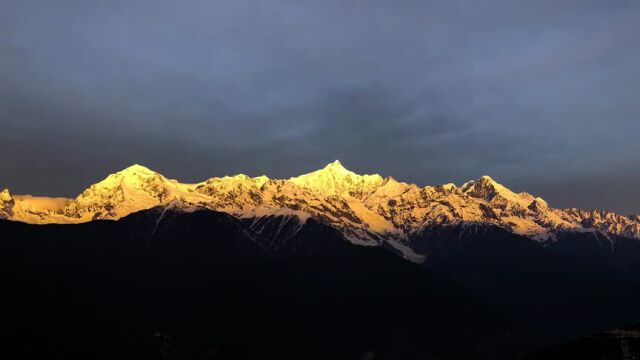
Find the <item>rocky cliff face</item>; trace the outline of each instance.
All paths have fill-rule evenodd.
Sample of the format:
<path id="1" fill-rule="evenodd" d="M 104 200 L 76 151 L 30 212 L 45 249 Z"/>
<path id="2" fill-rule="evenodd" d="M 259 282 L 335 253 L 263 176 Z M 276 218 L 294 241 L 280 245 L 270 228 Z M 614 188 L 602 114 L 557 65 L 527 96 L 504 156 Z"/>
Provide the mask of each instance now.
<path id="1" fill-rule="evenodd" d="M 0 192 L 0 219 L 7 219 L 13 217 L 13 209 L 15 202 L 8 189 L 5 189 Z"/>

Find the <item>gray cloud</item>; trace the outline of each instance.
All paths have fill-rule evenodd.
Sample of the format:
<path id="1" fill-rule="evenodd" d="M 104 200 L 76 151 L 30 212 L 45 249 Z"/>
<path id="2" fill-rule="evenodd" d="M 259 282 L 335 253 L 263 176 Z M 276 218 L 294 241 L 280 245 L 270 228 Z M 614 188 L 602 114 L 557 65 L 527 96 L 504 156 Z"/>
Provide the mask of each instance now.
<path id="1" fill-rule="evenodd" d="M 358 172 L 378 172 L 421 185 L 465 181 L 487 173 L 516 190 L 528 190 L 546 198 L 555 206 L 605 207 L 625 212 L 640 212 L 635 184 L 640 180 L 639 141 L 640 48 L 635 37 L 640 31 L 640 4 L 635 1 L 464 1 L 460 0 L 410 1 L 201 1 L 70 1 L 4 0 L 0 23 L 0 184 L 20 193 L 71 195 L 105 175 L 137 161 L 186 182 L 236 172 L 284 177 L 315 169 L 336 158 Z"/>

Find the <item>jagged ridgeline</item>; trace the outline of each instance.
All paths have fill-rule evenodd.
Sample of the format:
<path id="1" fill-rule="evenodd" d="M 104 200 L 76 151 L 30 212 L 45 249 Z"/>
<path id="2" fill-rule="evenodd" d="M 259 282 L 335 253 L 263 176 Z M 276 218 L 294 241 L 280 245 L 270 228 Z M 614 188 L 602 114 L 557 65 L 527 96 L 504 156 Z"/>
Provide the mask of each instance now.
<path id="1" fill-rule="evenodd" d="M 159 206 L 166 206 L 187 211 L 202 208 L 225 212 L 242 219 L 255 219 L 256 226 L 262 223 L 259 219 L 272 216 L 288 216 L 303 224 L 310 217 L 338 229 L 349 241 L 361 245 L 389 245 L 410 260 L 421 261 L 422 257 L 412 249 L 411 238 L 434 226 L 493 225 L 543 243 L 554 241 L 564 232 L 595 232 L 597 236 L 607 239 L 611 236 L 623 236 L 629 238 L 640 238 L 640 216 L 621 216 L 612 212 L 552 208 L 542 199 L 526 193 L 516 193 L 486 176 L 458 186 L 451 184 L 421 187 L 378 175 L 360 175 L 345 169 L 338 160 L 319 170 L 286 180 L 242 175 L 215 177 L 200 183 L 186 184 L 168 178 L 143 166 L 135 165 L 111 175 L 80 193 L 75 199 L 35 197 L 27 195 L 13 195 L 7 190 L 0 192 L 0 218 L 37 224 L 58 223 L 80 223 L 98 219 L 118 219 L 135 212 Z"/>

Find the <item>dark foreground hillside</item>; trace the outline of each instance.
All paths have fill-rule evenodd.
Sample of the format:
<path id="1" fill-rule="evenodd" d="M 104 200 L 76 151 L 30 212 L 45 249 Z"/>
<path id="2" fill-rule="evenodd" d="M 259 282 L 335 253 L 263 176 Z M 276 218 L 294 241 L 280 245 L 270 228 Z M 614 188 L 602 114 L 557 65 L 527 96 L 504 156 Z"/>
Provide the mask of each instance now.
<path id="1" fill-rule="evenodd" d="M 588 249 L 580 239 L 568 239 L 565 247 L 544 248 L 528 240 L 494 229 L 473 233 L 437 231 L 412 240 L 437 255 L 426 267 L 408 262 L 385 249 L 350 245 L 336 230 L 311 220 L 294 237 L 279 241 L 277 249 L 251 232 L 243 222 L 224 214 L 208 211 L 185 213 L 155 209 L 134 214 L 119 221 L 99 221 L 78 225 L 29 225 L 0 220 L 0 266 L 5 304 L 1 309 L 0 359 L 480 359 L 517 358 L 548 345 L 640 319 L 636 304 L 640 298 L 631 260 L 622 268 L 599 248 L 575 258 L 565 253 L 575 245 Z"/>
<path id="2" fill-rule="evenodd" d="M 636 359 L 640 358 L 640 325 L 637 325 L 623 329 L 616 329 L 583 338 L 562 344 L 558 344 L 532 354 L 525 359 L 528 360 L 556 360 L 573 359 L 596 360 L 604 359 L 613 360 L 621 360 Z"/>

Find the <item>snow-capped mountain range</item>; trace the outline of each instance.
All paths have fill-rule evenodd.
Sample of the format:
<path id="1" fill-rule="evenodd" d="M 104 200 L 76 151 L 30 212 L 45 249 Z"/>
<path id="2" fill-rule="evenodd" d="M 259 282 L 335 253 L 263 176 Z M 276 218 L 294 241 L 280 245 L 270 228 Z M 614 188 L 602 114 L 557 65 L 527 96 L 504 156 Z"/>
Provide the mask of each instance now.
<path id="1" fill-rule="evenodd" d="M 134 212 L 159 206 L 168 206 L 185 210 L 203 208 L 224 212 L 243 219 L 254 219 L 255 227 L 263 223 L 260 219 L 271 218 L 302 224 L 310 217 L 338 229 L 351 242 L 362 245 L 378 245 L 385 242 L 399 250 L 408 258 L 419 257 L 408 248 L 408 238 L 432 226 L 450 226 L 464 224 L 491 224 L 544 243 L 555 240 L 557 234 L 568 231 L 585 232 L 592 231 L 604 234 L 640 239 L 640 216 L 624 216 L 606 211 L 552 208 L 544 200 L 526 193 L 516 193 L 486 176 L 457 186 L 453 184 L 421 187 L 378 175 L 359 175 L 344 168 L 338 160 L 319 170 L 286 180 L 242 175 L 217 177 L 195 184 L 184 184 L 139 165 L 134 165 L 114 174 L 91 186 L 74 199 L 37 197 L 26 195 L 12 195 L 7 188 L 0 192 L 0 218 L 36 224 L 59 223 L 79 223 L 99 219 L 118 219 Z"/>

